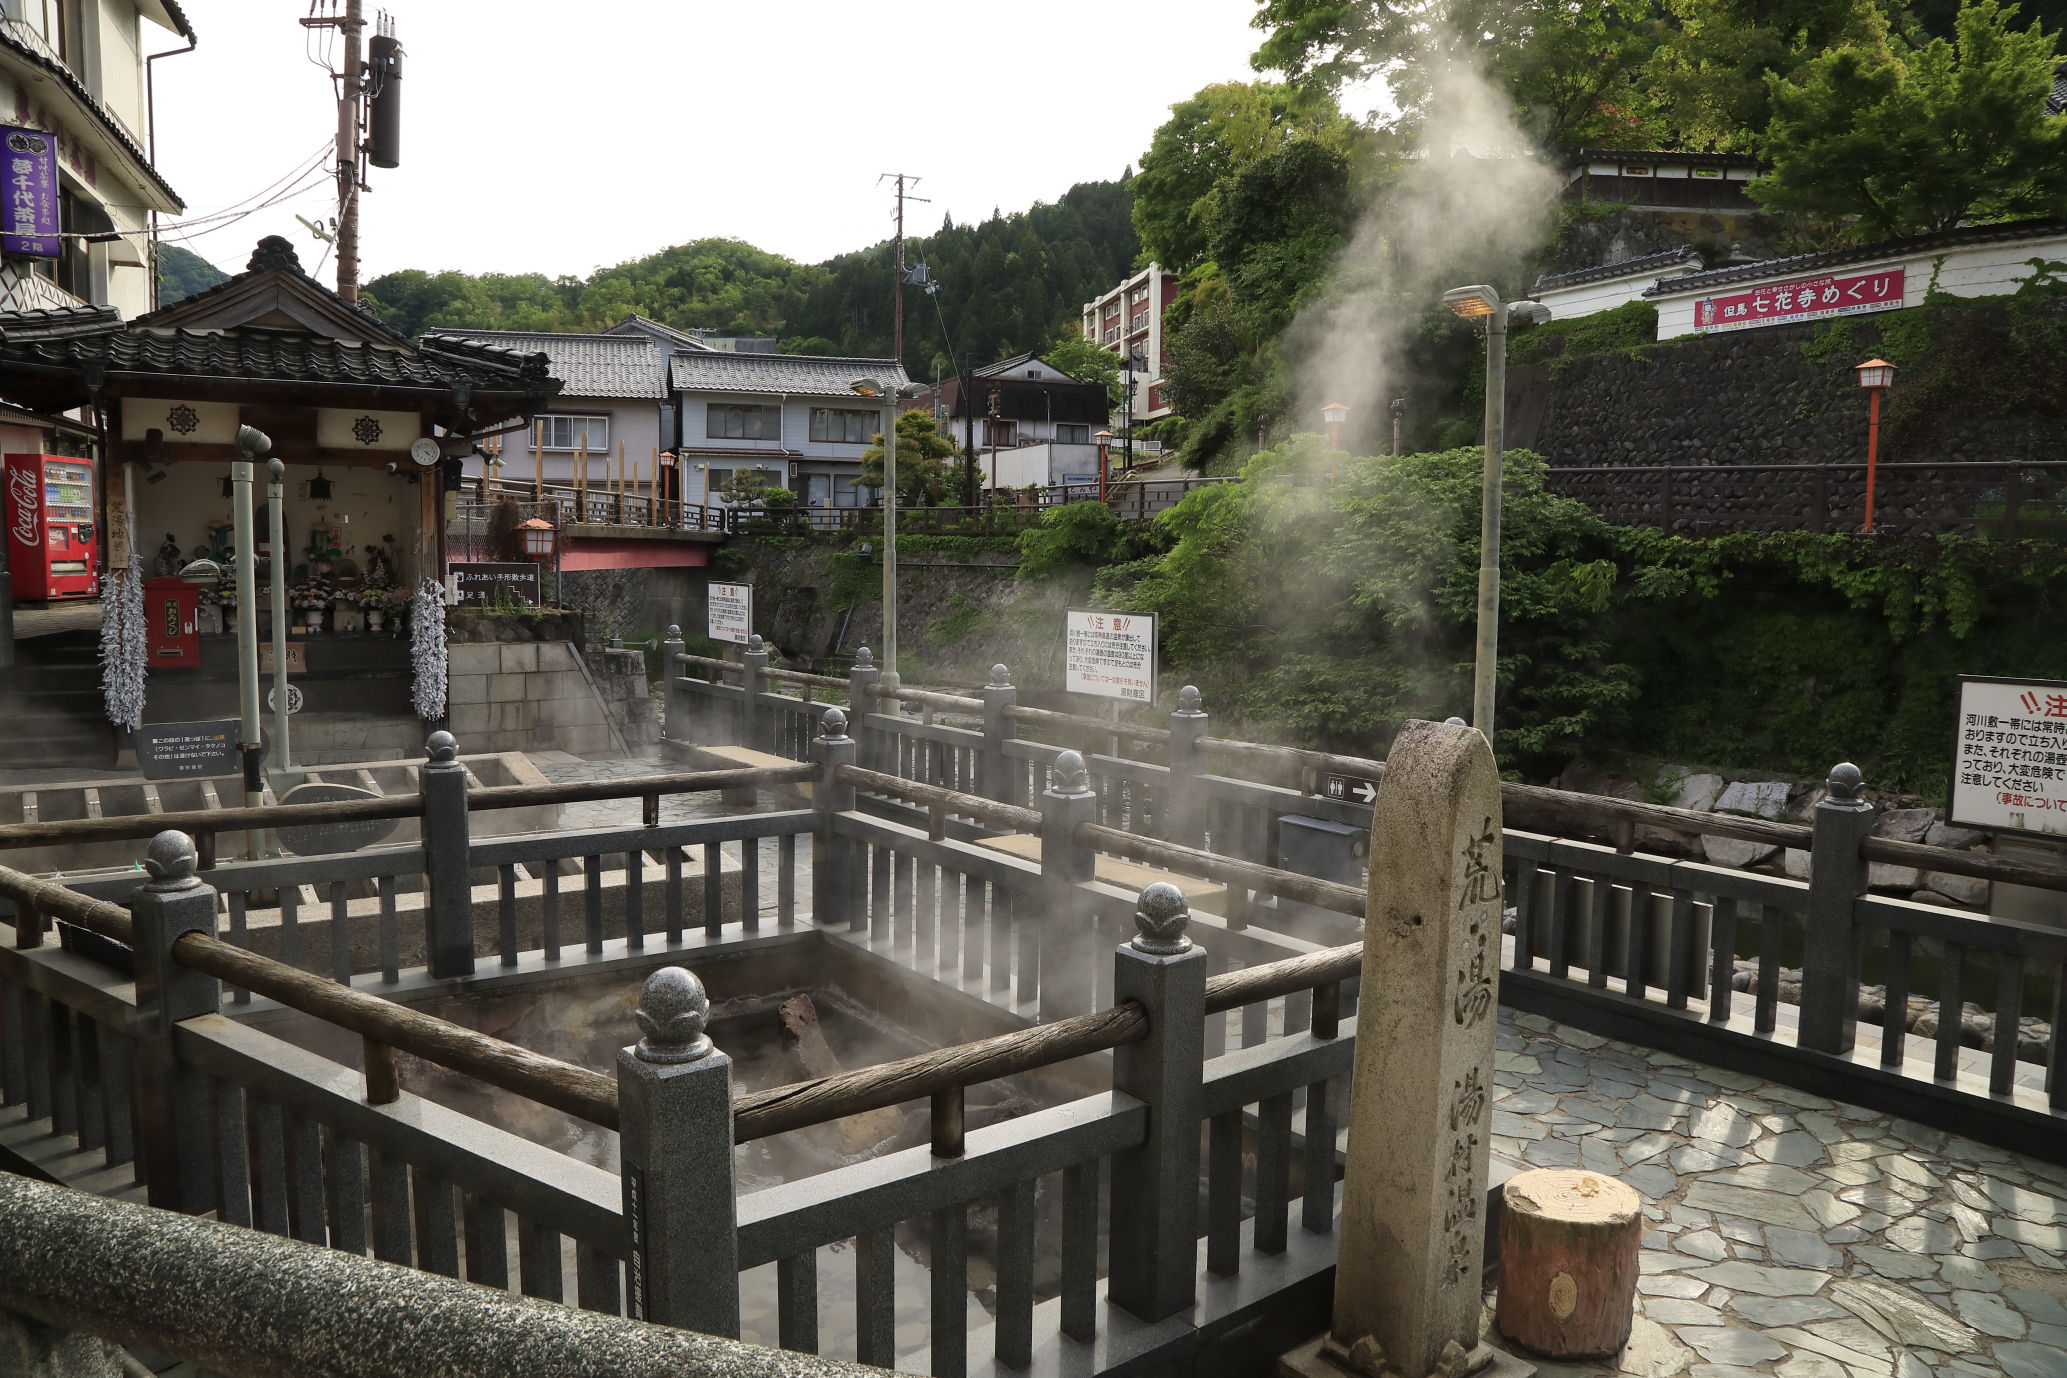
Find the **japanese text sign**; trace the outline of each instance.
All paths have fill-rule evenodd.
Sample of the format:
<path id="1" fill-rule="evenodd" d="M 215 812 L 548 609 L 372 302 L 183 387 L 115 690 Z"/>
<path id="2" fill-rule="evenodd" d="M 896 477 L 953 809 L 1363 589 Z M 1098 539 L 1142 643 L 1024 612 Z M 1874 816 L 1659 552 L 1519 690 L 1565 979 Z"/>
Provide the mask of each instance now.
<path id="1" fill-rule="evenodd" d="M 1151 702 L 1155 696 L 1157 661 L 1157 622 L 1154 614 L 1072 611 L 1066 613 L 1065 686 L 1066 691 L 1139 702 Z"/>
<path id="2" fill-rule="evenodd" d="M 535 563 L 501 562 L 453 562 L 449 569 L 456 578 L 459 602 L 464 605 L 488 605 L 500 602 L 518 602 L 535 606 L 541 601 L 540 566 Z"/>
<path id="3" fill-rule="evenodd" d="M 1856 275 L 1811 279 L 1766 286 L 1726 296 L 1706 298 L 1696 303 L 1694 324 L 1697 331 L 1712 332 L 1896 309 L 1904 305 L 1905 269 L 1896 266 Z"/>
<path id="4" fill-rule="evenodd" d="M 1999 680 L 1961 676 L 1950 817 L 1954 822 L 1973 827 L 2067 837 L 2067 681 Z"/>
<path id="5" fill-rule="evenodd" d="M 55 135 L 42 131 L 0 125 L 0 215 L 0 254 L 55 258 L 60 254 L 60 226 Z"/>
<path id="6" fill-rule="evenodd" d="M 748 643 L 752 634 L 752 610 L 753 586 L 749 584 L 726 584 L 713 582 L 707 586 L 708 634 L 712 640 L 744 645 Z"/>
<path id="7" fill-rule="evenodd" d="M 137 729 L 135 744 L 139 765 L 144 778 L 151 780 L 227 776 L 237 773 L 238 721 L 232 720 L 147 724 Z"/>

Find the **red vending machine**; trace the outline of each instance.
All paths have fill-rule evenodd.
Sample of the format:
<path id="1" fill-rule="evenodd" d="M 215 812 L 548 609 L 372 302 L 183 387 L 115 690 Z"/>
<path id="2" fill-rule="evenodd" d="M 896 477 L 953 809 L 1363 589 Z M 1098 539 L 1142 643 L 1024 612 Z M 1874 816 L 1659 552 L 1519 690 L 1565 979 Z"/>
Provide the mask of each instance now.
<path id="1" fill-rule="evenodd" d="M 93 463 L 72 457 L 33 454 L 5 455 L 4 512 L 8 562 L 14 598 L 25 602 L 96 596 L 98 590 L 94 519 Z"/>

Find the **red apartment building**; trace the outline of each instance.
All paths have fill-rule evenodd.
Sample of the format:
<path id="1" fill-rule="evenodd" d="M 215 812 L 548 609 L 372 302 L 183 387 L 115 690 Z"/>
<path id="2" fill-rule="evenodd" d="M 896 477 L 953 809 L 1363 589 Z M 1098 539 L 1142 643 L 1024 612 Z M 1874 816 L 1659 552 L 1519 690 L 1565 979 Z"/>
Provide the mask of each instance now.
<path id="1" fill-rule="evenodd" d="M 1135 386 L 1132 414 L 1119 417 L 1121 425 L 1146 423 L 1172 414 L 1162 391 L 1166 344 L 1162 316 L 1178 294 L 1178 276 L 1153 263 L 1082 308 L 1083 335 L 1133 362 Z"/>

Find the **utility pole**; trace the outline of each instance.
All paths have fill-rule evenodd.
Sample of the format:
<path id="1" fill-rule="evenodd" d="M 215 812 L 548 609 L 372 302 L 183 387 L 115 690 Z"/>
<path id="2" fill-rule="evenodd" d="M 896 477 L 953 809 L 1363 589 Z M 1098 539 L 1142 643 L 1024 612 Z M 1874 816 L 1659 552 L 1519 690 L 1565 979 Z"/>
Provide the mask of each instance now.
<path id="1" fill-rule="evenodd" d="M 360 102 L 363 78 L 362 45 L 363 17 L 361 0 L 345 0 L 345 11 L 340 24 L 344 41 L 344 67 L 338 90 L 337 181 L 339 210 L 336 237 L 338 295 L 348 302 L 357 302 L 359 266 L 358 239 L 360 178 L 359 169 Z"/>
<path id="2" fill-rule="evenodd" d="M 893 269 L 893 358 L 901 368 L 904 361 L 904 316 L 902 290 L 907 280 L 905 253 L 904 211 L 907 199 L 929 204 L 928 199 L 908 195 L 908 187 L 915 187 L 921 179 L 915 175 L 903 173 L 884 173 L 878 180 L 894 179 L 896 200 Z"/>
<path id="3" fill-rule="evenodd" d="M 336 168 L 337 215 L 332 239 L 337 256 L 336 279 L 338 295 L 350 303 L 359 300 L 359 208 L 365 187 L 364 166 L 368 155 L 374 167 L 391 168 L 399 165 L 399 92 L 402 50 L 385 15 L 370 47 L 365 43 L 364 0 L 342 0 L 342 13 L 331 12 L 340 0 L 311 0 L 311 13 L 299 22 L 308 29 L 337 29 L 343 37 L 342 71 L 332 72 L 337 98 Z"/>

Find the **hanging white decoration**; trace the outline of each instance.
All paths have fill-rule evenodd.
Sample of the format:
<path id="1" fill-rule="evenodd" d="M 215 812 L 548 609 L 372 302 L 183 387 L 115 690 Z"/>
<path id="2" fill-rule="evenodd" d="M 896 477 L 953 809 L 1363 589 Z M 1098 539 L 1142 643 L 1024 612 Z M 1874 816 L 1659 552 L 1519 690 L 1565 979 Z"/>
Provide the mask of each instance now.
<path id="1" fill-rule="evenodd" d="M 417 715 L 429 723 L 444 718 L 447 702 L 447 672 L 446 617 L 443 588 L 438 582 L 424 578 L 411 601 L 411 654 L 414 671 L 413 706 Z"/>
<path id="2" fill-rule="evenodd" d="M 109 571 L 101 580 L 102 623 L 100 653 L 105 713 L 112 724 L 133 731 L 141 724 L 145 700 L 144 682 L 148 657 L 141 558 L 133 558 L 127 568 Z"/>

